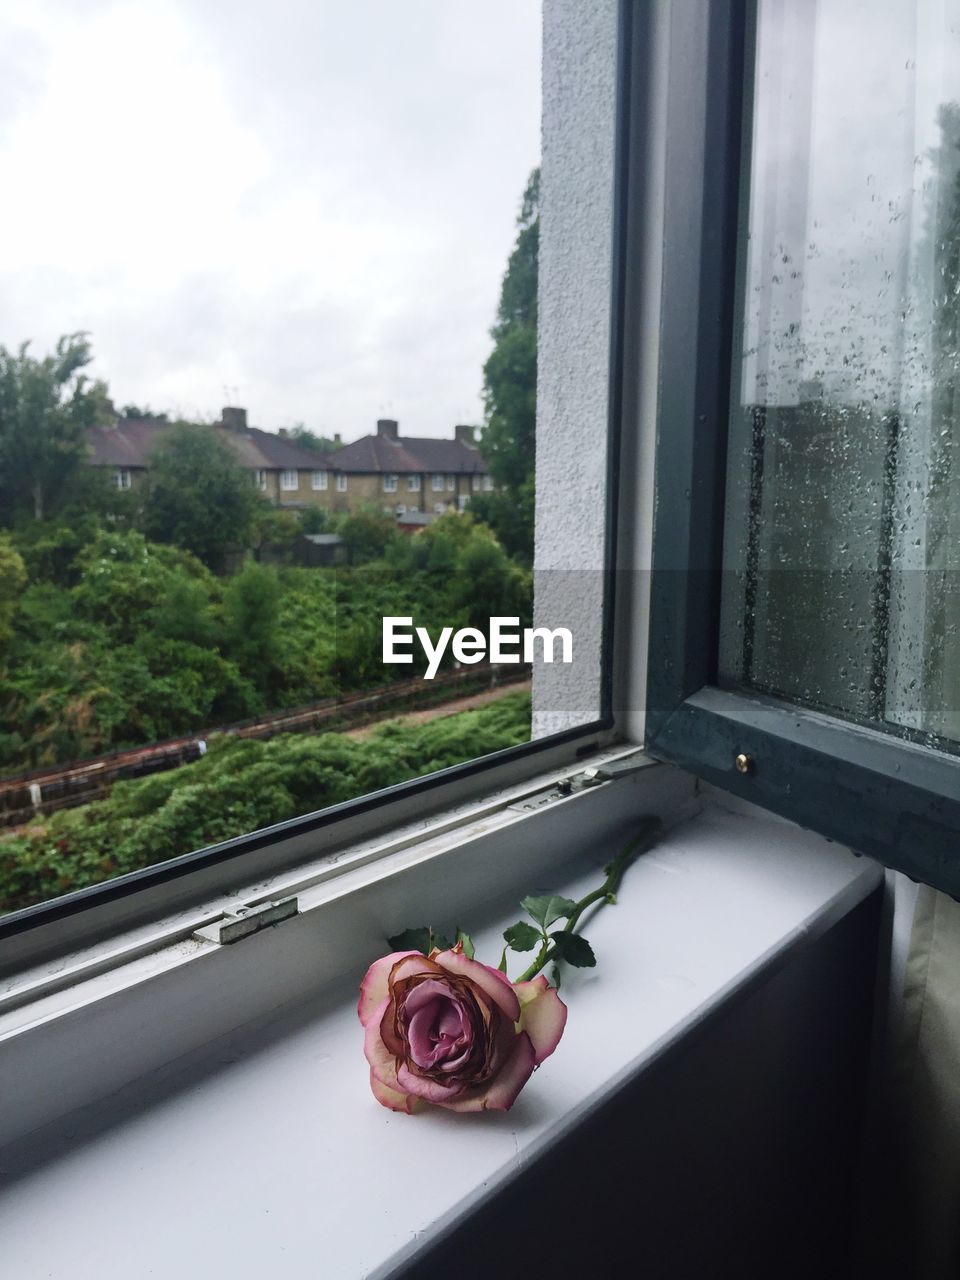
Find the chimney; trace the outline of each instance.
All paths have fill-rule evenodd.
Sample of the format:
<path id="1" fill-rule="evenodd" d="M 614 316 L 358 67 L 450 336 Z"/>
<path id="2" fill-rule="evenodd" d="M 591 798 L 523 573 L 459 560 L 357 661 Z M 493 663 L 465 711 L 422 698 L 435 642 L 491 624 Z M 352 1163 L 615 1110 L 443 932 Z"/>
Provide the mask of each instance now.
<path id="1" fill-rule="evenodd" d="M 289 432 L 288 428 L 284 427 L 280 427 L 278 430 L 278 435 L 283 438 L 289 438 Z"/>
<path id="2" fill-rule="evenodd" d="M 472 447 L 475 447 L 475 428 L 471 425 L 459 424 L 455 426 L 455 440 L 463 443 Z"/>
<path id="3" fill-rule="evenodd" d="M 341 433 L 336 432 L 333 437 L 334 445 L 338 448 L 342 446 L 342 442 Z"/>
<path id="4" fill-rule="evenodd" d="M 389 439 L 395 442 L 398 440 L 398 421 L 389 419 L 379 419 L 377 422 L 377 436 Z"/>
<path id="5" fill-rule="evenodd" d="M 247 412 L 245 408 L 239 407 L 223 407 L 221 417 L 221 425 L 227 429 L 233 431 L 243 431 L 247 429 Z"/>

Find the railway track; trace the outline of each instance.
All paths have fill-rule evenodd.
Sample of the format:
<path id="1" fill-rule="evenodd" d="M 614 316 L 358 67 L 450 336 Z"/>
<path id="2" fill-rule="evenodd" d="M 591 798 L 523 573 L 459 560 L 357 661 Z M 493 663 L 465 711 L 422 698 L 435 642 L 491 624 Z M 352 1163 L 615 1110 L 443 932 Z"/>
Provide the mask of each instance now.
<path id="1" fill-rule="evenodd" d="M 440 675 L 429 681 L 419 678 L 324 700 L 314 704 L 232 724 L 216 726 L 181 737 L 0 779 L 0 828 L 16 827 L 59 810 L 90 802 L 107 794 L 115 782 L 144 776 L 194 761 L 205 753 L 207 740 L 216 733 L 265 740 L 280 734 L 356 728 L 417 707 L 441 704 L 493 686 L 528 681 L 529 667 L 484 665 Z"/>

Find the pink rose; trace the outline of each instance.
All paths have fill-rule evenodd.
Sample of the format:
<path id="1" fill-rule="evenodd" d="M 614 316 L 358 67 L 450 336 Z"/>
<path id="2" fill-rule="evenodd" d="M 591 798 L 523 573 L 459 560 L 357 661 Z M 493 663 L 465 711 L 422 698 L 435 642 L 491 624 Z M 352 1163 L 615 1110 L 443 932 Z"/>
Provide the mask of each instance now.
<path id="1" fill-rule="evenodd" d="M 429 1103 L 456 1111 L 509 1110 L 535 1068 L 556 1049 L 564 1028 L 567 1009 L 542 974 L 527 982 L 511 983 L 503 973 L 464 955 L 460 943 L 450 950 L 431 952 L 429 958 L 418 952 L 394 952 L 373 963 L 362 982 L 358 1013 L 365 1030 L 365 1055 L 370 1065 L 372 1091 L 379 1102 L 393 1110 L 411 1113 Z"/>

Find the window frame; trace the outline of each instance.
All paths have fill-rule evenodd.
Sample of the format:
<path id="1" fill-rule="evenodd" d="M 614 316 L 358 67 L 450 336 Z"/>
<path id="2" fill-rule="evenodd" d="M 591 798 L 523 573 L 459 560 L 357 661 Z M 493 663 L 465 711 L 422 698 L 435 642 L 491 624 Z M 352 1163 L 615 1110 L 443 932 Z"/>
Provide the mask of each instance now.
<path id="1" fill-rule="evenodd" d="M 299 490 L 299 472 L 295 469 L 291 469 L 287 468 L 280 471 L 280 483 L 279 487 L 282 492 L 295 492 Z M 293 477 L 293 482 L 290 484 L 290 477 Z"/>
<path id="2" fill-rule="evenodd" d="M 419 474 L 412 474 L 407 477 L 407 486 L 408 492 L 420 492 L 421 488 L 421 478 Z"/>
<path id="3" fill-rule="evenodd" d="M 313 491 L 326 491 L 328 487 L 328 472 L 322 469 L 318 470 L 315 469 L 312 473 L 312 480 L 311 482 Z"/>
<path id="4" fill-rule="evenodd" d="M 399 480 L 397 473 L 385 473 L 383 476 L 383 491 L 387 493 L 393 493 L 397 492 Z"/>
<path id="5" fill-rule="evenodd" d="M 444 473 L 431 473 L 431 484 L 433 492 L 443 492 L 444 488 Z"/>
<path id="6" fill-rule="evenodd" d="M 114 478 L 115 486 L 118 491 L 129 491 L 132 487 L 132 476 L 130 468 L 116 467 Z"/>
<path id="7" fill-rule="evenodd" d="M 348 478 L 346 473 L 338 472 L 336 479 L 336 492 L 348 492 Z"/>
<path id="8" fill-rule="evenodd" d="M 687 227 L 689 236 L 665 237 L 661 297 L 660 359 L 645 745 L 653 755 L 955 896 L 960 896 L 960 758 L 770 696 L 717 687 L 730 383 L 737 322 L 738 233 L 745 224 L 747 183 L 742 170 L 750 155 L 757 0 L 705 0 L 701 6 L 672 6 L 667 122 L 670 144 L 666 174 L 664 219 L 667 227 Z"/>

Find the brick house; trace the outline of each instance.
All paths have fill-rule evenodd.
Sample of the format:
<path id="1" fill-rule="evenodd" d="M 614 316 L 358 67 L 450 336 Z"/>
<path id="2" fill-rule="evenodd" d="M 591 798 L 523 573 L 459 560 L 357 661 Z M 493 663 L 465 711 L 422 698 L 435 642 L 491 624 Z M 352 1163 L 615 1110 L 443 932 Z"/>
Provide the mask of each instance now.
<path id="1" fill-rule="evenodd" d="M 392 419 L 379 419 L 377 431 L 328 454 L 327 463 L 335 477 L 324 505 L 333 510 L 341 511 L 376 505 L 400 517 L 411 512 L 438 514 L 450 508 L 464 510 L 473 494 L 494 488 L 487 467 L 475 443 L 473 427 L 456 425 L 453 440 L 400 436 L 398 422 Z"/>
<path id="2" fill-rule="evenodd" d="M 398 516 L 415 511 L 434 514 L 453 508 L 463 510 L 472 494 L 493 487 L 470 427 L 456 426 L 454 440 L 400 437 L 396 420 L 378 420 L 377 433 L 326 453 L 311 451 L 288 439 L 285 432 L 274 433 L 247 426 L 246 409 L 227 406 L 214 428 L 236 455 L 239 463 L 250 471 L 254 485 L 275 506 L 296 510 L 316 506 L 330 511 L 347 512 L 373 505 Z M 87 434 L 91 465 L 110 471 L 118 490 L 136 489 L 144 482 L 151 455 L 174 428 L 170 423 L 119 417 L 113 426 L 91 428 Z"/>
<path id="3" fill-rule="evenodd" d="M 239 463 L 250 471 L 253 483 L 274 505 L 296 509 L 319 504 L 328 480 L 325 455 L 302 447 L 278 434 L 247 426 L 245 409 L 226 407 L 214 429 L 236 455 Z M 111 472 L 117 488 L 123 490 L 139 488 L 145 478 L 152 453 L 169 435 L 175 424 L 120 417 L 113 426 L 90 428 L 87 433 L 90 464 Z"/>

